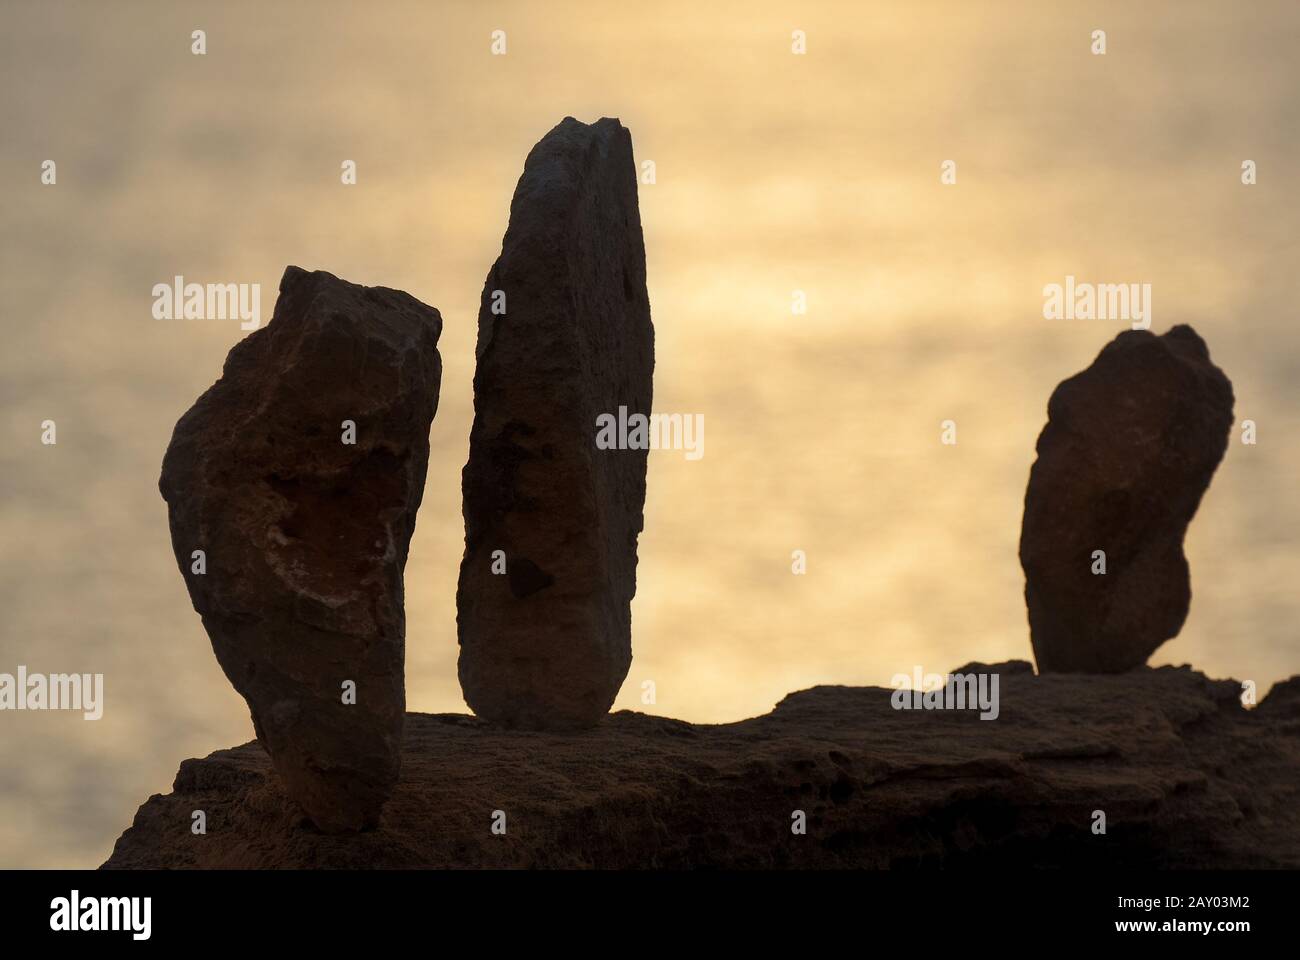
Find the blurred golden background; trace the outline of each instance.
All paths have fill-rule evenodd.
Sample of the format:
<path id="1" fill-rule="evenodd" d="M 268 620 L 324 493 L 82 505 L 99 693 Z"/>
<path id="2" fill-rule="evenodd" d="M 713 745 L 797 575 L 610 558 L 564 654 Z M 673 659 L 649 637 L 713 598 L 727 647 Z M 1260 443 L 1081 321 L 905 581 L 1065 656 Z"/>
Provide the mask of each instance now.
<path id="1" fill-rule="evenodd" d="M 653 453 L 634 618 L 634 663 L 616 706 L 713 723 L 767 712 L 785 693 L 819 683 L 888 685 L 893 673 L 1031 656 L 1016 549 L 1025 484 L 1051 389 L 1090 362 L 1123 322 L 1043 320 L 1042 287 L 1072 274 L 1086 281 L 1152 283 L 1155 332 L 1191 322 L 1235 385 L 1238 417 L 1258 422 L 1258 445 L 1232 443 L 1187 537 L 1194 596 L 1187 626 L 1152 659 L 1270 684 L 1300 670 L 1297 405 L 1297 49 L 1300 7 L 1290 2 L 884 3 L 26 3 L 0 3 L 0 283 L 0 671 L 104 672 L 107 704 L 97 723 L 69 713 L 0 713 L 0 867 L 97 866 L 148 794 L 167 791 L 180 761 L 252 739 L 247 709 L 222 675 L 172 559 L 157 472 L 175 421 L 217 377 L 239 322 L 153 320 L 151 286 L 162 281 L 260 282 L 264 323 L 287 263 L 405 290 L 442 311 L 444 376 L 425 497 L 406 572 L 408 709 L 464 712 L 456 676 L 455 587 L 463 541 L 459 478 L 468 450 L 476 311 L 527 150 L 562 117 L 620 117 L 658 182 L 640 187 L 652 311 L 657 333 L 656 409 L 705 414 L 705 458 Z M 58 422 L 58 445 L 40 445 L 41 420 Z M 958 445 L 939 444 L 943 419 L 957 421 Z M 57 186 L 39 183 L 43 160 L 57 161 Z M 357 161 L 358 185 L 339 184 L 345 159 Z M 1090 53 L 1092 30 L 1107 31 L 1107 55 Z M 1241 185 L 1244 159 L 1258 163 L 1258 185 Z M 940 185 L 940 163 L 957 162 L 957 184 Z M 192 30 L 206 30 L 207 55 L 191 54 Z M 791 575 L 794 549 L 807 551 L 807 575 Z M 490 54 L 495 29 L 507 31 L 507 55 Z M 792 291 L 807 293 L 807 314 L 791 314 Z M 807 54 L 791 54 L 794 29 L 806 31 Z M 657 703 L 641 704 L 642 681 L 655 681 Z"/>

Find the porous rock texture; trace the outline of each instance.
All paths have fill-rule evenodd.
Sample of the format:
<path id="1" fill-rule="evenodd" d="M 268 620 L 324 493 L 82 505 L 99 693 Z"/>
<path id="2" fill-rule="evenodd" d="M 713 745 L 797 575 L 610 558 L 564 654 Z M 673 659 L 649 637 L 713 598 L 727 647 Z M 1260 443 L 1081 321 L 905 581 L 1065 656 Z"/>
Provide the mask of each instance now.
<path id="1" fill-rule="evenodd" d="M 173 552 L 225 675 L 249 705 L 257 736 L 270 756 L 285 791 L 322 831 L 348 831 L 373 826 L 398 777 L 405 707 L 403 571 L 427 472 L 429 427 L 436 411 L 441 369 L 436 347 L 442 324 L 438 311 L 395 289 L 353 285 L 325 272 L 288 267 L 284 273 L 273 319 L 232 348 L 220 378 L 178 422 L 164 459 L 159 487 L 168 505 Z M 206 554 L 206 572 L 195 573 L 195 550 Z"/>
<path id="2" fill-rule="evenodd" d="M 466 701 L 479 717 L 511 727 L 558 730 L 588 727 L 609 711 L 631 661 L 631 601 L 635 592 L 637 538 L 643 523 L 647 451 L 643 449 L 597 449 L 597 417 L 650 412 L 654 353 L 631 134 L 615 119 L 588 125 L 567 117 L 531 150 L 515 192 L 500 256 L 487 276 L 480 310 L 474 386 L 475 415 L 462 483 L 466 541 L 457 594 L 460 680 Z"/>
<path id="3" fill-rule="evenodd" d="M 150 797 L 118 841 L 106 868 L 456 868 L 460 867 L 615 868 L 936 868 L 961 867 L 1300 868 L 1300 676 L 1276 685 L 1256 710 L 1242 708 L 1237 681 L 1209 679 L 1187 667 L 1142 668 L 1121 675 L 1035 674 L 1021 661 L 995 665 L 971 664 L 955 672 L 998 673 L 1000 709 L 996 720 L 981 720 L 977 711 L 895 710 L 889 689 L 822 686 L 788 695 L 767 715 L 731 724 L 702 726 L 620 710 L 593 729 L 567 734 L 507 730 L 464 715 L 409 715 L 406 729 L 404 775 L 376 831 L 332 837 L 314 831 L 282 796 L 263 752 L 252 743 L 182 763 L 171 794 Z M 208 811 L 207 835 L 190 834 L 190 812 Z M 795 809 L 806 812 L 807 834 L 791 833 Z M 496 809 L 506 814 L 504 836 L 490 831 Z M 1106 833 L 1093 833 L 1096 809 L 1106 814 Z"/>
<path id="4" fill-rule="evenodd" d="M 1190 608 L 1190 573 L 1183 549 L 1184 536 L 1225 450 L 1233 419 L 1233 392 L 1228 378 L 1211 362 L 1206 345 L 1190 326 L 1177 325 L 1161 337 L 1146 331 L 1124 331 L 1107 345 L 1089 368 L 1061 383 L 1052 394 L 1027 488 L 1020 546 L 1032 643 L 1039 672 L 1121 672 L 1143 664 L 1156 648 L 1179 632 Z M 1100 572 L 1098 550 L 1104 553 L 1105 573 Z"/>

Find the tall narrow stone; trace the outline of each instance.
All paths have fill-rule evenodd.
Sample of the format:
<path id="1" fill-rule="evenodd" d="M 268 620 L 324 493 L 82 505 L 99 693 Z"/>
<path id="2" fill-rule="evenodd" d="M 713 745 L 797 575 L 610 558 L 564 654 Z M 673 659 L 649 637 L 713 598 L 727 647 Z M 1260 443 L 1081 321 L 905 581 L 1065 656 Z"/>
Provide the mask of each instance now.
<path id="1" fill-rule="evenodd" d="M 1184 534 L 1225 451 L 1233 419 L 1233 391 L 1227 378 L 1211 361 L 1205 344 L 1190 326 L 1178 325 L 1159 338 L 1147 331 L 1126 331 L 1105 347 L 1090 367 L 1060 384 L 1049 399 L 1047 423 L 1037 442 L 1038 457 L 1030 472 L 1020 544 L 1032 643 L 1040 672 L 1121 672 L 1143 664 L 1156 648 L 1181 630 L 1190 605 L 1190 575 L 1183 549 Z"/>
<path id="2" fill-rule="evenodd" d="M 466 547 L 458 587 L 459 674 L 466 701 L 479 717 L 513 727 L 562 730 L 590 726 L 608 711 L 629 668 L 637 538 L 643 523 L 646 449 L 597 449 L 597 419 L 603 414 L 649 415 L 652 395 L 653 341 L 631 137 L 616 119 L 603 119 L 589 126 L 567 117 L 531 150 L 514 195 L 502 251 L 486 279 L 479 316 L 474 420 L 463 484 Z"/>
<path id="3" fill-rule="evenodd" d="M 168 505 L 173 549 L 193 601 L 225 674 L 248 703 L 257 734 L 287 791 L 320 829 L 334 833 L 373 826 L 398 777 L 404 712 L 404 565 L 424 487 L 429 452 L 428 433 L 437 405 L 441 366 L 436 346 L 442 327 L 438 311 L 397 290 L 353 285 L 324 272 L 286 268 L 273 319 L 230 350 L 222 376 L 178 422 L 163 462 L 160 489 Z"/>

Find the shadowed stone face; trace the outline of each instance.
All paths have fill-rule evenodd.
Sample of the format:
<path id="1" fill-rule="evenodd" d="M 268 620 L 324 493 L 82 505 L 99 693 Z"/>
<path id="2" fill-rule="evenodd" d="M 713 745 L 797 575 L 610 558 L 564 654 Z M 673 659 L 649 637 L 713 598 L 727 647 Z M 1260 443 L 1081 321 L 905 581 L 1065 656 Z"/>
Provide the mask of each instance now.
<path id="1" fill-rule="evenodd" d="M 1020 550 L 1033 647 L 1040 672 L 1121 672 L 1143 664 L 1159 645 L 1179 632 L 1190 605 L 1189 569 L 1183 551 L 1184 534 L 1225 451 L 1233 419 L 1233 395 L 1230 382 L 1210 360 L 1206 345 L 1190 326 L 1180 325 L 1159 337 L 1145 331 L 1126 331 L 1105 347 L 1090 367 L 1058 385 L 1049 402 L 1049 421 L 1040 435 L 1026 495 Z M 1105 573 L 1095 572 L 1104 558 Z"/>
<path id="2" fill-rule="evenodd" d="M 487 277 L 479 318 L 474 420 L 463 484 L 466 547 L 458 589 L 459 674 L 466 700 L 478 716 L 505 725 L 540 729 L 570 729 L 592 725 L 609 710 L 631 663 L 630 604 L 635 591 L 636 547 L 645 496 L 646 450 L 597 450 L 597 418 L 626 406 L 630 413 L 650 414 L 654 348 L 631 137 L 616 119 L 603 119 L 589 126 L 568 117 L 531 150 L 515 192 L 501 254 Z"/>
<path id="3" fill-rule="evenodd" d="M 222 376 L 179 421 L 164 459 L 159 488 L 168 504 L 173 549 L 193 601 L 225 674 L 248 703 L 256 731 L 289 795 L 328 833 L 374 826 L 398 775 L 404 706 L 404 642 L 403 571 L 426 477 L 429 430 L 437 405 L 441 366 L 436 346 L 442 325 L 438 312 L 400 291 L 352 285 L 329 274 L 288 267 L 284 275 L 273 319 L 230 350 Z M 193 553 L 205 553 L 206 573 L 195 573 Z"/>

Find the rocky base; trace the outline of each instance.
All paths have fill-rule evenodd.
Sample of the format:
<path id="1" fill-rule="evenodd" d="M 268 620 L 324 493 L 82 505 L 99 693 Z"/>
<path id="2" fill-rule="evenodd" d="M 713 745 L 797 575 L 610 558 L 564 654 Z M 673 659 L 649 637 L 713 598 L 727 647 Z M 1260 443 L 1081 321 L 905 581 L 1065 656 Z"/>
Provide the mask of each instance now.
<path id="1" fill-rule="evenodd" d="M 470 867 L 609 868 L 917 868 L 921 867 L 1300 868 L 1300 676 L 1277 685 L 1256 710 L 1241 708 L 1237 681 L 1213 681 L 1187 667 L 1143 668 L 1123 675 L 1034 675 L 1026 662 L 961 668 L 1000 674 L 1000 715 L 983 721 L 976 711 L 894 710 L 889 688 L 819 687 L 789 695 L 768 715 L 732 724 L 702 726 L 625 711 L 608 716 L 595 729 L 566 735 L 499 730 L 469 716 L 407 714 L 401 781 L 376 829 L 352 836 L 320 834 L 282 794 L 266 754 L 255 742 L 182 763 L 171 794 L 151 796 L 117 844 L 104 868 L 447 868 Z M 194 810 L 206 811 L 207 834 L 190 833 Z M 792 834 L 794 810 L 806 811 L 807 834 Z M 1105 811 L 1106 835 L 1093 834 L 1095 810 Z M 492 833 L 494 811 L 505 812 L 505 835 Z"/>

